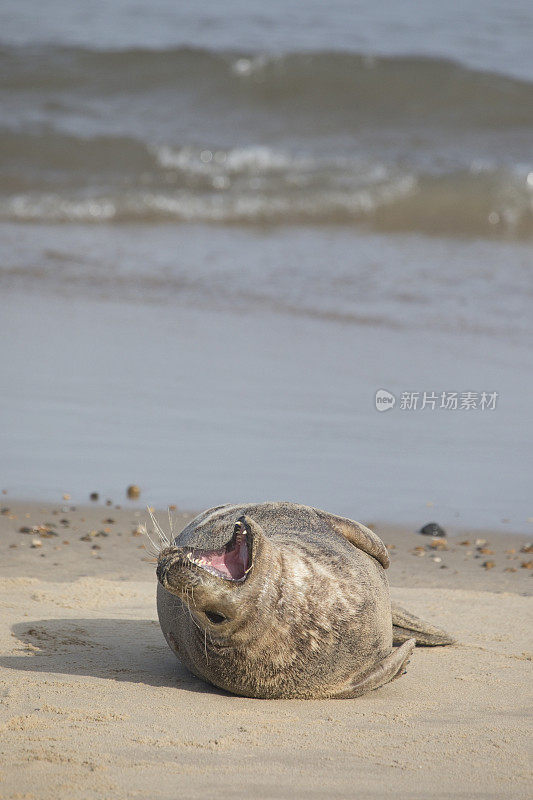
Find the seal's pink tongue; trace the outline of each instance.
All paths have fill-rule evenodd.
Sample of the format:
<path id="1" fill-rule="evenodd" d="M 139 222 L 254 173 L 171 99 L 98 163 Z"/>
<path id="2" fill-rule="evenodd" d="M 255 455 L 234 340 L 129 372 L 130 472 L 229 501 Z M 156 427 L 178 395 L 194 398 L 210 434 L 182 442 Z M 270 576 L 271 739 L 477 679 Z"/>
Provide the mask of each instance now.
<path id="1" fill-rule="evenodd" d="M 211 566 L 222 577 L 235 580 L 239 580 L 244 577 L 248 568 L 248 549 L 245 535 L 238 535 L 233 549 L 228 551 L 225 549 L 221 550 L 201 551 L 201 561 L 199 562 L 201 566 Z"/>

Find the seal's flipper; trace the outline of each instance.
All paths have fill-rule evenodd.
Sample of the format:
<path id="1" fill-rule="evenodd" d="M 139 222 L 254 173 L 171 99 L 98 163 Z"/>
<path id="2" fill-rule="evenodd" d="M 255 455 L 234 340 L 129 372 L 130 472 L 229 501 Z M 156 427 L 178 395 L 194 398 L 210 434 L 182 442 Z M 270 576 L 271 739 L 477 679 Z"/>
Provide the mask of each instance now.
<path id="1" fill-rule="evenodd" d="M 428 646 L 448 645 L 452 644 L 456 641 L 444 631 L 422 620 L 395 603 L 392 603 L 393 640 L 394 644 L 400 644 L 414 637 L 417 645 Z"/>
<path id="2" fill-rule="evenodd" d="M 350 519 L 333 515 L 326 512 L 317 510 L 317 514 L 324 520 L 328 522 L 335 531 L 345 537 L 348 541 L 361 550 L 378 560 L 385 569 L 389 568 L 390 562 L 387 550 L 380 538 L 370 529 L 363 525 Z"/>
<path id="3" fill-rule="evenodd" d="M 410 639 L 394 650 L 366 675 L 362 679 L 359 675 L 352 681 L 348 681 L 328 695 L 328 697 L 341 699 L 346 698 L 355 698 L 367 692 L 378 688 L 404 674 L 407 665 L 411 654 L 416 644 L 414 639 Z"/>

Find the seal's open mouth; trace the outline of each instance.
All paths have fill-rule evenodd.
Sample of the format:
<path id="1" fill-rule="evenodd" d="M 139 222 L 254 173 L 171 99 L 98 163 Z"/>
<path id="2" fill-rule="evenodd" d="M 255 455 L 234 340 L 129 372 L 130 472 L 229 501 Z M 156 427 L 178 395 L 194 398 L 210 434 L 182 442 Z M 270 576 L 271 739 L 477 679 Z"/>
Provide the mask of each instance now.
<path id="1" fill-rule="evenodd" d="M 245 525 L 239 521 L 235 526 L 233 535 L 230 541 L 222 548 L 213 550 L 193 549 L 185 553 L 185 557 L 191 562 L 202 569 L 218 577 L 232 581 L 244 581 L 250 568 L 250 549 L 247 531 Z"/>

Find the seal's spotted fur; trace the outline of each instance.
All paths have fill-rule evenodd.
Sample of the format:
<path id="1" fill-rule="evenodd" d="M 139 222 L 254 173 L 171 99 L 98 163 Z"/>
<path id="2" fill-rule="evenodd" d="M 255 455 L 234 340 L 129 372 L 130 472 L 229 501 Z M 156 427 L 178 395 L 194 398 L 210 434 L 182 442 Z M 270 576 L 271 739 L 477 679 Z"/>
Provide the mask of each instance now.
<path id="1" fill-rule="evenodd" d="M 157 571 L 159 581 L 157 601 L 160 623 L 168 644 L 194 674 L 234 694 L 264 698 L 299 697 L 354 697 L 400 676 L 418 638 L 425 644 L 445 644 L 451 641 L 445 634 L 401 610 L 392 612 L 385 570 L 389 564 L 386 548 L 378 537 L 362 524 L 315 509 L 291 503 L 228 505 L 208 510 L 194 519 L 159 556 Z M 393 615 L 396 639 L 404 644 L 393 649 Z"/>

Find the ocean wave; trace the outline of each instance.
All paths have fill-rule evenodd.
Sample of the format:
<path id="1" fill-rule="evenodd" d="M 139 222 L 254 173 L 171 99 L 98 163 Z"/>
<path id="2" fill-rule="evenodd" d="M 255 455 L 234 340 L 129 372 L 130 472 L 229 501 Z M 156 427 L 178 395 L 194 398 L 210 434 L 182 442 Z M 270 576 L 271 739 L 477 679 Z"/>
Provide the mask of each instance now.
<path id="1" fill-rule="evenodd" d="M 347 225 L 360 224 L 381 231 L 416 231 L 430 234 L 525 238 L 533 236 L 533 165 L 517 164 L 509 166 L 478 159 L 463 167 L 446 165 L 438 172 L 418 164 L 401 164 L 368 154 L 352 155 L 332 152 L 325 154 L 254 144 L 232 148 L 152 143 L 129 136 L 104 136 L 82 137 L 46 127 L 24 131 L 0 128 L 0 219 L 21 222 L 63 222 L 150 223 L 178 221 L 248 225 L 325 224 Z"/>
<path id="2" fill-rule="evenodd" d="M 176 95 L 194 92 L 204 103 L 210 100 L 261 106 L 293 115 L 325 112 L 339 118 L 355 118 L 360 121 L 386 118 L 423 120 L 427 124 L 434 120 L 450 126 L 482 125 L 492 127 L 527 125 L 533 121 L 533 83 L 526 81 L 476 70 L 445 59 L 405 56 L 389 57 L 340 52 L 301 52 L 278 54 L 257 54 L 197 49 L 186 47 L 165 50 L 131 49 L 104 51 L 71 47 L 35 46 L 17 47 L 0 45 L 0 91 L 20 92 L 74 93 L 76 97 L 127 95 L 166 90 Z"/>
<path id="3" fill-rule="evenodd" d="M 440 176 L 389 173 L 384 169 L 380 180 L 332 182 L 330 174 L 328 186 L 317 177 L 306 186 L 289 185 L 284 170 L 277 179 L 271 175 L 261 190 L 254 189 L 253 176 L 246 181 L 239 172 L 239 190 L 214 188 L 209 192 L 190 189 L 138 188 L 112 192 L 23 192 L 0 197 L 0 220 L 21 222 L 102 223 L 124 223 L 197 222 L 217 224 L 268 225 L 310 224 L 317 225 L 363 225 L 379 231 L 413 231 L 427 234 L 530 238 L 533 234 L 533 174 L 518 177 L 501 171 L 465 172 Z"/>

